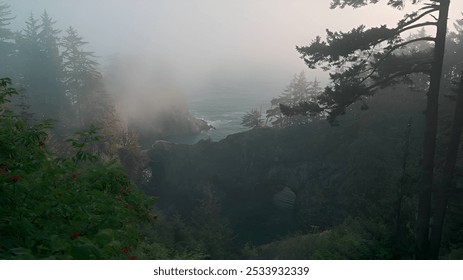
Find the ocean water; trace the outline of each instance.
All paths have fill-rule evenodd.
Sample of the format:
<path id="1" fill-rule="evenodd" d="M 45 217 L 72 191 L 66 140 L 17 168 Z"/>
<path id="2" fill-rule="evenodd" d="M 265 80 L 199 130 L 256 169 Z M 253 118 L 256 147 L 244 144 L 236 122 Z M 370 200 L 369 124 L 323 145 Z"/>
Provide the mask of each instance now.
<path id="1" fill-rule="evenodd" d="M 214 141 L 219 141 L 223 139 L 228 135 L 245 131 L 250 129 L 241 125 L 242 117 L 253 109 L 260 110 L 265 117 L 265 112 L 270 106 L 271 97 L 252 87 L 242 86 L 215 86 L 199 92 L 195 92 L 187 97 L 190 111 L 194 116 L 204 120 L 215 128 L 208 131 L 204 131 L 199 134 L 186 137 L 179 137 L 168 140 L 176 143 L 187 144 L 193 144 L 199 141 L 208 139 Z"/>

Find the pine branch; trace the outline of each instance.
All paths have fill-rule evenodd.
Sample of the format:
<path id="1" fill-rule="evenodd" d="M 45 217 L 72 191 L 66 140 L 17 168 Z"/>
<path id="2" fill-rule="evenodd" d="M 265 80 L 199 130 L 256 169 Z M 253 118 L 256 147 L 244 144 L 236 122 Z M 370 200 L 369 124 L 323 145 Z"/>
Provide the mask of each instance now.
<path id="1" fill-rule="evenodd" d="M 375 66 L 369 74 L 360 81 L 360 85 L 361 84 L 374 75 L 384 60 L 388 58 L 394 51 L 398 49 L 406 46 L 413 43 L 421 41 L 433 41 L 436 39 L 433 37 L 421 37 L 423 38 L 418 38 L 410 40 L 401 44 L 396 45 L 390 48 L 382 58 L 377 62 Z"/>
<path id="2" fill-rule="evenodd" d="M 432 26 L 436 26 L 437 24 L 437 22 L 425 22 L 421 23 L 409 26 L 400 30 L 399 32 L 402 33 L 406 31 L 420 27 Z"/>

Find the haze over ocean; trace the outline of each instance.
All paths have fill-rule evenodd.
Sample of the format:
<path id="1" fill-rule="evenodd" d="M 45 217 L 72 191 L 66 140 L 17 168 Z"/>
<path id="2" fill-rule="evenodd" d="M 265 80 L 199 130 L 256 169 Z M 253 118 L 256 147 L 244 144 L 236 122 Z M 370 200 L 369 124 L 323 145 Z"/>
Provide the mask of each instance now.
<path id="1" fill-rule="evenodd" d="M 170 138 L 169 140 L 177 143 L 188 144 L 193 144 L 203 139 L 209 139 L 213 141 L 219 141 L 231 134 L 238 133 L 250 129 L 241 125 L 241 119 L 245 113 L 254 109 L 261 110 L 263 117 L 265 117 L 265 111 L 270 108 L 270 100 L 278 95 L 284 89 L 274 86 L 274 94 L 270 91 L 264 89 L 248 87 L 248 85 L 235 83 L 234 85 L 228 84 L 216 84 L 197 92 L 194 92 L 187 96 L 190 111 L 196 117 L 205 120 L 215 128 L 198 134 L 186 137 L 178 137 Z M 267 91 L 262 93 L 256 94 L 256 90 Z"/>

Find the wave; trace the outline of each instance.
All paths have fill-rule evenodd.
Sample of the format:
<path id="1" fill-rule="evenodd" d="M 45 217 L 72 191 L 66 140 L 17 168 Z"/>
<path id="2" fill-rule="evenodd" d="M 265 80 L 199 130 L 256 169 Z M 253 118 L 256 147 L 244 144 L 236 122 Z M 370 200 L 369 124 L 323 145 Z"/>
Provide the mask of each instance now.
<path id="1" fill-rule="evenodd" d="M 206 121 L 215 128 L 217 128 L 215 129 L 221 128 L 233 122 L 233 120 L 225 120 L 217 119 L 219 120 L 210 121 Z"/>

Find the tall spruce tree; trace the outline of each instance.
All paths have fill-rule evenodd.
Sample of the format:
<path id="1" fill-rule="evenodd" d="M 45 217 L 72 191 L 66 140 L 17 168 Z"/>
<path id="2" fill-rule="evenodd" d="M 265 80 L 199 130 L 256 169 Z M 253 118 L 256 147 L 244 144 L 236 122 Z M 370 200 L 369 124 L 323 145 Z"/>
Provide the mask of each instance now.
<path id="1" fill-rule="evenodd" d="M 40 68 L 42 63 L 42 58 L 39 43 L 39 38 L 40 26 L 38 21 L 31 12 L 25 23 L 25 28 L 20 32 L 16 34 L 15 39 L 18 51 L 16 62 L 18 65 L 17 73 L 19 86 L 23 91 L 23 97 L 30 106 L 31 112 L 41 118 L 45 117 L 45 110 L 43 92 L 41 82 L 43 73 Z"/>
<path id="2" fill-rule="evenodd" d="M 12 31 L 8 28 L 11 22 L 14 18 L 11 14 L 10 7 L 9 5 L 2 2 L 0 2 L 0 41 L 2 42 L 7 41 L 13 39 L 13 35 Z"/>
<path id="3" fill-rule="evenodd" d="M 112 155 L 116 154 L 121 141 L 123 129 L 119 121 L 113 101 L 105 88 L 102 74 L 97 71 L 97 64 L 94 54 L 85 50 L 87 44 L 74 28 L 70 27 L 66 31 L 66 35 L 62 41 L 63 51 L 62 55 L 63 63 L 63 81 L 66 93 L 70 100 L 75 116 L 76 121 L 73 126 L 79 128 L 85 128 L 93 125 L 98 127 L 102 136 L 104 137 L 104 144 L 94 148 L 100 152 Z"/>
<path id="4" fill-rule="evenodd" d="M 69 102 L 65 95 L 62 80 L 63 73 L 62 68 L 62 61 L 59 50 L 59 46 L 60 40 L 59 35 L 61 31 L 54 27 L 56 23 L 48 14 L 45 10 L 41 16 L 41 29 L 38 35 L 42 62 L 41 67 L 44 74 L 42 78 L 42 86 L 46 89 L 49 108 L 46 109 L 52 117 L 65 121 L 67 112 L 69 112 Z"/>
<path id="5" fill-rule="evenodd" d="M 257 110 L 256 109 L 252 109 L 251 111 L 245 114 L 242 118 L 242 120 L 241 125 L 242 125 L 249 128 L 258 128 L 263 126 L 262 114 Z"/>
<path id="6" fill-rule="evenodd" d="M 63 51 L 62 55 L 63 63 L 63 79 L 66 95 L 70 100 L 76 114 L 77 123 L 75 125 L 83 128 L 86 124 L 86 108 L 90 104 L 91 94 L 101 86 L 101 75 L 96 69 L 98 63 L 94 60 L 95 56 L 92 52 L 85 51 L 84 48 L 87 44 L 73 27 L 69 27 L 66 31 L 66 35 L 62 41 Z"/>
<path id="7" fill-rule="evenodd" d="M 41 17 L 41 22 L 35 18 L 32 13 L 26 21 L 26 26 L 21 33 L 17 34 L 16 39 L 16 44 L 18 49 L 17 64 L 20 65 L 18 73 L 20 78 L 19 83 L 25 91 L 24 94 L 30 104 L 32 111 L 38 119 L 47 118 L 58 119 L 62 119 L 62 113 L 69 111 L 66 106 L 66 102 L 61 79 L 62 74 L 61 61 L 59 53 L 59 39 L 58 37 L 59 31 L 53 27 L 55 23 L 45 11 Z M 58 127 L 62 126 L 59 123 Z"/>
<path id="8" fill-rule="evenodd" d="M 272 126 L 280 128 L 309 123 L 311 119 L 307 116 L 300 116 L 296 115 L 288 116 L 283 115 L 280 108 L 280 103 L 284 106 L 296 106 L 302 103 L 309 102 L 313 102 L 322 91 L 316 78 L 313 82 L 308 82 L 305 73 L 302 72 L 297 75 L 295 75 L 290 83 L 282 93 L 277 97 L 272 99 L 271 102 L 272 107 L 266 111 L 267 115 L 267 120 L 271 122 Z"/>
<path id="9" fill-rule="evenodd" d="M 424 74 L 429 76 L 429 87 L 427 93 L 427 104 L 425 114 L 425 127 L 422 168 L 421 186 L 419 196 L 416 232 L 416 258 L 423 259 L 430 258 L 429 247 L 429 233 L 432 204 L 432 189 L 434 178 L 434 169 L 438 115 L 438 103 L 442 74 L 444 53 L 446 42 L 447 22 L 450 0 L 433 0 L 425 1 L 409 0 L 388 0 L 388 5 L 397 8 L 403 8 L 406 2 L 417 4 L 422 2 L 421 7 L 414 12 L 405 16 L 394 28 L 389 28 L 385 25 L 368 29 L 363 26 L 355 28 L 348 32 L 334 32 L 327 30 L 327 41 L 322 41 L 321 37 L 317 37 L 309 46 L 297 47 L 307 65 L 311 68 L 321 67 L 325 69 L 332 69 L 331 76 L 332 86 L 326 88 L 315 104 L 306 104 L 288 111 L 324 111 L 328 113 L 328 120 L 334 122 L 337 116 L 345 113 L 347 107 L 358 101 L 364 102 L 376 90 L 396 83 L 411 82 L 411 74 Z M 380 2 L 380 0 L 332 0 L 331 8 L 351 6 L 355 8 Z M 434 46 L 429 53 L 416 53 L 408 54 L 400 50 L 417 42 L 432 42 Z M 424 27 L 436 27 L 435 36 L 424 36 L 407 40 L 403 38 L 403 34 Z"/>
<path id="10" fill-rule="evenodd" d="M 14 17 L 11 15 L 10 6 L 0 1 L 0 65 L 2 65 L 0 72 L 0 76 L 11 76 L 12 72 L 7 70 L 12 69 L 12 57 L 14 53 L 14 42 L 13 40 L 14 36 L 13 32 L 9 28 L 9 26 Z"/>

